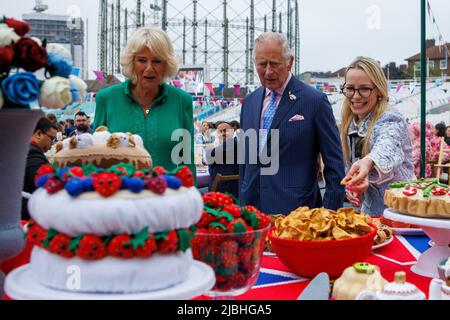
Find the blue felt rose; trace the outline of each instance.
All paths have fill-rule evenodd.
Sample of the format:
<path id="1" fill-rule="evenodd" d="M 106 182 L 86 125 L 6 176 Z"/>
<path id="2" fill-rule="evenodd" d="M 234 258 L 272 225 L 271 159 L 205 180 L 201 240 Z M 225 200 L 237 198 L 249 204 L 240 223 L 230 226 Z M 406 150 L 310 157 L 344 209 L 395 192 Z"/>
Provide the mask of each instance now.
<path id="1" fill-rule="evenodd" d="M 72 62 L 60 54 L 58 53 L 53 52 L 49 52 L 48 55 L 47 62 L 47 66 L 46 68 L 52 77 L 57 76 L 68 78 L 72 73 Z"/>
<path id="2" fill-rule="evenodd" d="M 16 104 L 21 105 L 28 105 L 32 102 L 37 100 L 39 92 L 39 85 L 38 80 L 34 74 L 30 72 L 19 72 L 5 79 L 2 83 L 2 90 L 5 97 L 10 101 Z"/>

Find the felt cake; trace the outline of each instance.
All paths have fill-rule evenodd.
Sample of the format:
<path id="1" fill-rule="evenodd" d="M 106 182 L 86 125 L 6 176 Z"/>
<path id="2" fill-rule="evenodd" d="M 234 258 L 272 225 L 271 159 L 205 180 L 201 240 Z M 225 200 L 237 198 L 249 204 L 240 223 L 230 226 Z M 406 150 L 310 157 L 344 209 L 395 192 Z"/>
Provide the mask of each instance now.
<path id="1" fill-rule="evenodd" d="M 53 164 L 40 167 L 36 179 L 37 189 L 29 201 L 29 210 L 32 220 L 26 238 L 35 245 L 31 255 L 31 270 L 41 284 L 55 289 L 93 293 L 132 293 L 154 291 L 176 285 L 186 279 L 193 260 L 189 242 L 194 233 L 194 225 L 201 219 L 203 203 L 200 193 L 194 186 L 194 178 L 192 173 L 185 165 L 170 173 L 159 167 L 148 169 L 138 169 L 129 163 L 120 163 L 107 169 L 95 166 L 91 163 L 78 167 L 59 168 Z"/>

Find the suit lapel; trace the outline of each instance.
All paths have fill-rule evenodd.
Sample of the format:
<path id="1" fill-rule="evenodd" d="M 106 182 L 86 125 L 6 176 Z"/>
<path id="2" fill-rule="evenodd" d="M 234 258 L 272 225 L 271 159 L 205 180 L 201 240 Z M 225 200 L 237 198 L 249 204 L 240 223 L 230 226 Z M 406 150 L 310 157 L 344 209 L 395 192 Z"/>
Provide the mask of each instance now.
<path id="1" fill-rule="evenodd" d="M 273 120 L 271 125 L 271 129 L 279 128 L 281 122 L 285 117 L 288 112 L 289 112 L 300 97 L 300 93 L 299 92 L 301 88 L 296 82 L 297 82 L 293 75 L 287 86 L 279 103 Z M 291 100 L 289 96 L 289 92 L 290 93 L 296 96 L 296 100 Z M 270 131 L 269 134 L 270 136 Z"/>
<path id="2" fill-rule="evenodd" d="M 265 87 L 260 87 L 255 93 L 255 99 L 254 97 L 256 104 L 256 110 L 254 114 L 253 119 L 254 122 L 252 127 L 256 129 L 258 133 L 260 128 L 260 123 L 262 108 L 263 103 L 265 94 Z"/>

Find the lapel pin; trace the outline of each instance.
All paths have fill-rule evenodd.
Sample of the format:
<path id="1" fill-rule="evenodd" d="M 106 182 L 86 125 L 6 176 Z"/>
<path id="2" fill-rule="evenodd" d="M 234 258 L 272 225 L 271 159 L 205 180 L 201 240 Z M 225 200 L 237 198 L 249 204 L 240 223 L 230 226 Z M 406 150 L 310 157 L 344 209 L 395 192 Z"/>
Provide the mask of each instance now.
<path id="1" fill-rule="evenodd" d="M 289 91 L 289 98 L 291 101 L 295 101 L 297 98 L 294 94 L 293 95 L 291 91 Z"/>

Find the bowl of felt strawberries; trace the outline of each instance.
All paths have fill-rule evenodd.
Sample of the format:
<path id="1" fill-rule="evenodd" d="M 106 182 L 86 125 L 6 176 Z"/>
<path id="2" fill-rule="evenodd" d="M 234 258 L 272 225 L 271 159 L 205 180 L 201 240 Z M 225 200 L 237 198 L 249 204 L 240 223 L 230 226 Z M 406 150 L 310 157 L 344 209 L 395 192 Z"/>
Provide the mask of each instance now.
<path id="1" fill-rule="evenodd" d="M 204 205 L 202 216 L 196 227 L 195 235 L 191 242 L 194 259 L 204 262 L 213 268 L 216 278 L 216 284 L 207 295 L 215 298 L 231 298 L 244 293 L 256 283 L 258 276 L 266 238 L 271 222 L 270 218 L 252 206 L 240 207 L 237 201 L 230 195 L 217 192 L 210 192 L 203 195 Z"/>

